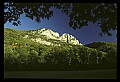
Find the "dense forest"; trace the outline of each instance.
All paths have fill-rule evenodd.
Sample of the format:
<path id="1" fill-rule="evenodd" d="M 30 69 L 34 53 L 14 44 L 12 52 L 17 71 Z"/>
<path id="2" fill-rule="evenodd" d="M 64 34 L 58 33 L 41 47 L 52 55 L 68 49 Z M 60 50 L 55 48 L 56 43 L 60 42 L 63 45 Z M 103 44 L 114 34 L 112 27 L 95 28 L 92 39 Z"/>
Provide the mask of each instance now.
<path id="1" fill-rule="evenodd" d="M 62 45 L 60 46 L 56 46 L 46 45 L 35 42 L 34 42 L 28 38 L 22 38 L 27 34 L 29 34 L 30 36 L 30 32 L 34 30 L 17 30 L 6 28 L 4 28 L 4 69 L 5 71 L 12 70 L 10 71 L 31 70 L 46 70 L 52 71 L 59 70 L 84 70 L 103 69 L 115 69 L 116 67 L 117 59 L 117 43 L 115 42 L 94 42 L 89 44 L 83 45 L 73 45 L 68 43 L 60 42 L 61 41 L 57 42 Z M 35 36 L 31 35 L 32 38 L 33 37 L 38 37 L 37 34 Z M 52 40 L 51 40 L 51 41 L 55 42 Z M 43 36 L 38 36 L 41 37 Z M 44 39 L 44 36 L 43 37 Z"/>

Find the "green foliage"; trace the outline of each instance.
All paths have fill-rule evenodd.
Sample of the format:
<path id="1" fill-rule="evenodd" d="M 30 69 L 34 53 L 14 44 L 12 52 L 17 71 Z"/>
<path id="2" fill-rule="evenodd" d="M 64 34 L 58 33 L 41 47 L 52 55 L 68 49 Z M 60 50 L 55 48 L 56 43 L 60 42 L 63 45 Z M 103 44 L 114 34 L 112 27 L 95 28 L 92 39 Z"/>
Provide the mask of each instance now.
<path id="1" fill-rule="evenodd" d="M 21 25 L 20 18 L 20 14 L 21 16 L 24 12 L 26 17 L 36 21 L 36 22 L 40 22 L 41 20 L 39 19 L 50 19 L 53 15 L 54 11 L 50 9 L 53 7 L 56 8 L 60 10 L 65 14 L 69 16 L 69 26 L 73 28 L 74 29 L 79 28 L 79 29 L 83 27 L 83 26 L 87 26 L 89 21 L 91 21 L 95 24 L 101 28 L 101 32 L 99 33 L 102 37 L 102 34 L 108 34 L 108 36 L 109 36 L 113 35 L 108 31 L 113 30 L 117 30 L 117 4 L 115 3 L 48 3 L 50 4 L 46 3 L 16 3 L 6 2 L 8 3 L 4 3 L 4 23 L 6 23 L 8 21 L 14 25 L 15 26 Z"/>
<path id="2" fill-rule="evenodd" d="M 4 63 L 11 64 L 15 63 L 17 59 L 17 55 L 16 51 L 12 50 L 11 46 L 7 45 L 4 45 Z"/>
<path id="3" fill-rule="evenodd" d="M 100 51 L 106 52 L 107 53 L 106 58 L 109 62 L 113 62 L 116 63 L 117 53 L 117 43 L 115 42 L 105 42 L 107 43 L 103 42 L 95 42 L 90 44 L 84 45 L 90 47 L 90 48 L 94 48 Z"/>
<path id="4" fill-rule="evenodd" d="M 95 69 L 97 68 L 102 69 L 106 67 L 107 68 L 115 68 L 114 66 L 116 63 L 116 56 L 117 52 L 116 43 L 104 42 L 96 42 L 89 44 L 82 46 L 84 45 L 74 45 L 67 43 L 69 44 L 62 42 L 64 43 L 58 43 L 62 46 L 50 46 L 34 42 L 29 39 L 30 38 L 17 37 L 18 35 L 23 34 L 23 35 L 27 32 L 25 31 L 17 31 L 10 29 L 4 29 L 5 31 L 4 35 L 5 33 L 4 48 L 4 58 L 5 70 L 78 70 Z M 9 37 L 9 33 L 10 34 L 12 33 L 11 37 Z M 51 41 L 53 41 L 52 38 Z M 57 41 L 58 40 L 54 41 L 57 42 Z M 16 34 L 16 38 L 15 36 Z M 104 66 L 101 66 L 102 65 Z"/>

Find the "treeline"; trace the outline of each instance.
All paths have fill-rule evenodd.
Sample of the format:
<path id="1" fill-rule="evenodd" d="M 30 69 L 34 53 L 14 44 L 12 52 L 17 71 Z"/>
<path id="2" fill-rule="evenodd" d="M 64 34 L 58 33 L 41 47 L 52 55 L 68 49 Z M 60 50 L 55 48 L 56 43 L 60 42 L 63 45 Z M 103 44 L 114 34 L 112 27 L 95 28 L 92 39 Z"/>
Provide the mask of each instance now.
<path id="1" fill-rule="evenodd" d="M 35 44 L 31 44 L 28 46 L 20 48 L 11 48 L 13 47 L 9 45 L 5 45 L 4 56 L 4 60 L 5 70 L 82 70 L 97 69 L 114 68 L 115 68 L 116 61 L 110 62 L 109 59 L 109 54 L 105 52 L 104 52 L 94 49 L 82 46 L 72 46 L 68 45 L 60 46 L 47 46 L 39 44 L 40 45 L 33 43 Z"/>
<path id="2" fill-rule="evenodd" d="M 85 45 L 85 46 L 96 49 L 100 51 L 106 52 L 108 55 L 106 55 L 107 60 L 110 62 L 116 62 L 117 60 L 117 43 L 115 42 L 93 42 L 93 43 Z"/>

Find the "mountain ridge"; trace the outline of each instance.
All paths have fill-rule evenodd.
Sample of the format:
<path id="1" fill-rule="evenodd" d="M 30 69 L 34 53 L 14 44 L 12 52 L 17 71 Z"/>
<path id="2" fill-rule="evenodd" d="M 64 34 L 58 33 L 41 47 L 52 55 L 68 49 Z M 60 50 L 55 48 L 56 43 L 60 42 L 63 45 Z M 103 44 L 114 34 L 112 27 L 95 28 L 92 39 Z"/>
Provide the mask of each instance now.
<path id="1" fill-rule="evenodd" d="M 76 45 L 72 44 L 62 41 L 55 39 L 50 39 L 45 37 L 47 36 L 39 34 L 38 31 L 25 31 L 8 29 L 4 29 L 4 60 L 5 70 L 41 70 L 39 71 L 46 70 L 54 70 L 52 71 L 59 70 L 81 70 L 100 69 L 115 68 L 116 66 L 116 60 L 117 52 L 116 43 L 97 42 L 87 45 Z M 52 42 L 53 44 L 48 45 L 44 45 L 46 44 L 46 42 L 49 44 L 48 42 Z M 63 35 L 63 39 L 67 37 L 66 33 L 64 37 Z M 37 40 L 41 42 L 42 43 L 38 43 L 36 42 Z M 35 40 L 35 42 L 31 40 L 31 39 Z M 48 32 L 50 32 L 49 30 Z M 26 38 L 25 36 L 26 34 Z"/>
<path id="2" fill-rule="evenodd" d="M 22 30 L 22 32 L 26 32 L 23 37 L 26 38 L 28 38 L 33 41 L 36 42 L 43 44 L 50 45 L 55 45 L 51 42 L 48 41 L 51 39 L 55 41 L 56 40 L 62 42 L 69 43 L 75 45 L 82 45 L 82 44 L 78 42 L 80 41 L 76 39 L 73 35 L 66 33 L 64 33 L 60 36 L 58 32 L 55 32 L 50 29 L 46 28 L 39 28 L 41 29 L 33 30 Z M 54 44 L 57 45 L 61 45 L 59 44 Z M 14 28 L 13 30 L 15 30 Z M 20 29 L 19 31 L 21 31 Z"/>

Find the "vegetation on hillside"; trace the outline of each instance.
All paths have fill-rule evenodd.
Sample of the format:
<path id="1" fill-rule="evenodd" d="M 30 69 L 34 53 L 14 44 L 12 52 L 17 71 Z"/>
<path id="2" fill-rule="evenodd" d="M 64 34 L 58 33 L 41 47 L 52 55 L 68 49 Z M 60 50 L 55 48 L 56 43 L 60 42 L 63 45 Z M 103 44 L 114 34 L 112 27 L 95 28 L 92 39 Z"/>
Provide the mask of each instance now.
<path id="1" fill-rule="evenodd" d="M 111 62 L 116 62 L 117 60 L 116 61 L 117 55 L 117 43 L 115 42 L 93 42 L 93 43 L 85 45 L 86 46 L 92 48 L 94 48 L 101 51 L 108 53 L 107 57 L 106 55 L 108 61 Z"/>
<path id="2" fill-rule="evenodd" d="M 4 69 L 7 70 L 84 70 L 97 69 L 116 68 L 116 52 L 117 48 L 116 47 L 116 43 L 113 43 L 97 42 L 86 45 L 74 45 L 67 43 L 60 42 L 58 43 L 62 45 L 60 46 L 54 46 L 46 45 L 31 41 L 29 38 L 23 38 L 24 36 L 25 35 L 30 33 L 30 31 L 13 30 L 14 29 L 5 28 L 4 31 Z M 34 34 L 33 38 L 35 36 Z M 57 42 L 56 40 L 55 42 Z"/>

